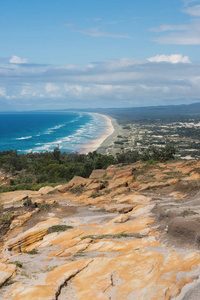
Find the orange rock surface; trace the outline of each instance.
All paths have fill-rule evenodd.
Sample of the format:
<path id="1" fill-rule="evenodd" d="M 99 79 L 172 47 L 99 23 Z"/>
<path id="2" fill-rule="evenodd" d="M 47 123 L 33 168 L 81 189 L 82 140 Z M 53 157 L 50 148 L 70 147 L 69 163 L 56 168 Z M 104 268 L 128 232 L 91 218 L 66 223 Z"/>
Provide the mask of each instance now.
<path id="1" fill-rule="evenodd" d="M 169 228 L 166 228 L 161 232 L 159 226 L 166 213 L 167 217 L 173 216 L 175 206 L 180 210 L 178 217 L 187 225 L 195 218 L 195 224 L 198 224 L 198 212 L 186 209 L 188 193 L 188 184 L 194 184 L 198 187 L 200 177 L 198 172 L 199 162 L 172 161 L 165 164 L 161 162 L 154 166 L 141 162 L 125 166 L 111 166 L 104 170 L 93 171 L 89 179 L 76 176 L 67 184 L 52 190 L 48 187 L 43 189 L 36 195 L 41 203 L 45 202 L 53 205 L 57 201 L 61 205 L 68 204 L 78 206 L 79 210 L 75 216 L 55 218 L 50 218 L 4 242 L 2 249 L 2 261 L 0 265 L 0 285 L 16 273 L 16 264 L 8 264 L 8 258 L 11 262 L 24 260 L 23 266 L 29 277 L 23 278 L 18 267 L 15 285 L 7 289 L 3 296 L 11 300 L 42 300 L 59 299 L 60 290 L 64 289 L 73 294 L 72 299 L 87 300 L 169 300 L 179 296 L 184 287 L 190 288 L 200 274 L 200 251 L 184 247 L 179 249 L 169 245 L 162 238 Z M 16 217 L 11 224 L 11 230 L 16 224 L 23 227 L 23 220 L 33 216 L 27 212 L 24 216 Z M 64 225 L 74 226 L 62 231 L 57 230 L 49 233 L 48 229 L 54 225 Z M 32 268 L 38 265 L 39 279 L 34 279 L 34 270 L 25 266 L 32 263 Z M 28 258 L 26 252 L 33 249 L 37 249 L 37 254 Z M 187 189 L 183 192 L 177 188 L 182 185 Z M 165 198 L 169 199 L 168 206 L 164 206 Z M 157 218 L 155 212 L 160 202 Z M 161 192 L 166 191 L 163 198 Z M 189 214 L 188 220 L 183 218 Z M 73 289 L 69 290 L 71 285 Z"/>

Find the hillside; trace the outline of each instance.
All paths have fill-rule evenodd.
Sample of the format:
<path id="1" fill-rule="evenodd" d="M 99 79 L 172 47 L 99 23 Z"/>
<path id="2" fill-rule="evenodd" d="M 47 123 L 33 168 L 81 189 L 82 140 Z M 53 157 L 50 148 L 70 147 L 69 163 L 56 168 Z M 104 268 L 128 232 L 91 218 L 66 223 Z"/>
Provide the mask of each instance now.
<path id="1" fill-rule="evenodd" d="M 0 194 L 1 210 L 0 230 L 1 234 L 0 271 L 1 299 L 19 300 L 24 299 L 28 300 L 35 299 L 47 300 L 54 299 L 87 300 L 100 299 L 111 300 L 139 299 L 148 300 L 175 299 L 180 300 L 199 299 L 200 253 L 200 204 L 199 199 L 200 177 L 200 161 L 196 160 L 180 161 L 169 161 L 164 163 L 140 162 L 125 165 L 121 164 L 109 166 L 106 170 L 94 170 L 88 179 L 76 175 L 69 183 L 55 187 L 44 187 L 37 191 L 15 191 Z"/>

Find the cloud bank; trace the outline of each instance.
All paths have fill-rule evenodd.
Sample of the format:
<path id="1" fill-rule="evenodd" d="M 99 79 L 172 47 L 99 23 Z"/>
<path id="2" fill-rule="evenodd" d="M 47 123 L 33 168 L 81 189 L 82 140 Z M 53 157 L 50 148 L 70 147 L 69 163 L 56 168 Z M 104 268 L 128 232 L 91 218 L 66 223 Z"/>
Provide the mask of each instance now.
<path id="1" fill-rule="evenodd" d="M 189 57 L 178 54 L 167 55 L 163 54 L 152 57 L 145 60 L 136 60 L 133 58 L 123 58 L 118 60 L 114 60 L 92 63 L 84 66 L 74 65 L 49 66 L 39 65 L 34 65 L 22 63 L 17 64 L 9 63 L 0 64 L 0 99 L 5 100 L 12 107 L 16 109 L 49 109 L 83 107 L 113 107 L 136 106 L 183 103 L 191 103 L 196 101 L 200 101 L 200 65 L 195 65 L 191 63 Z M 0 110 L 4 109 L 0 105 Z"/>

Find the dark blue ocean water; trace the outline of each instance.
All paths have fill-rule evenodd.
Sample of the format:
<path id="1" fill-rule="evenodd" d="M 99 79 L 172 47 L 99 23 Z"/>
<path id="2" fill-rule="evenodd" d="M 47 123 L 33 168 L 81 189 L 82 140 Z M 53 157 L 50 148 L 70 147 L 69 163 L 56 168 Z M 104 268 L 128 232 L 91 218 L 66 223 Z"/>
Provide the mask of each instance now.
<path id="1" fill-rule="evenodd" d="M 61 151 L 71 152 L 80 151 L 82 145 L 88 144 L 90 140 L 96 138 L 103 133 L 105 126 L 105 119 L 100 115 L 90 113 L 76 112 L 68 112 L 58 113 L 58 112 L 46 113 L 0 113 L 0 151 L 12 149 L 16 150 L 20 153 L 47 151 L 52 151 L 58 144 Z"/>

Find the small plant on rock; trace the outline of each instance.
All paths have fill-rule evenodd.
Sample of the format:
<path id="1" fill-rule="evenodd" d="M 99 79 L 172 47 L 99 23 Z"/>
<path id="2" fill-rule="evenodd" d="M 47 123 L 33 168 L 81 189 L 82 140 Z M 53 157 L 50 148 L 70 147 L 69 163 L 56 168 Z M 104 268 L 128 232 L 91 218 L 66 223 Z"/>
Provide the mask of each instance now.
<path id="1" fill-rule="evenodd" d="M 33 249 L 29 251 L 28 250 L 27 254 L 32 255 L 34 255 L 38 253 L 38 250 L 37 249 Z"/>
<path id="2" fill-rule="evenodd" d="M 17 267 L 22 268 L 23 266 L 23 264 L 19 261 L 15 261 L 11 263 L 15 264 Z"/>

